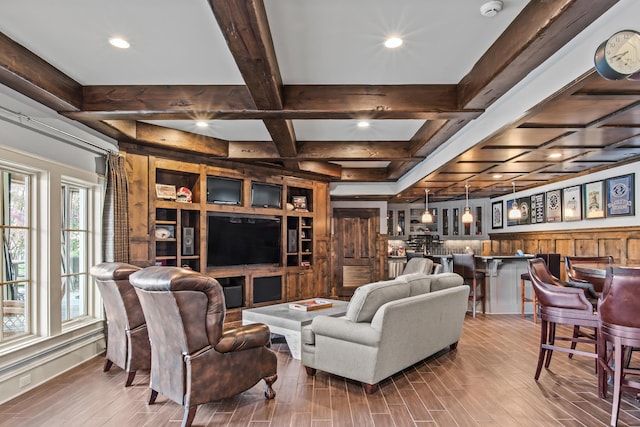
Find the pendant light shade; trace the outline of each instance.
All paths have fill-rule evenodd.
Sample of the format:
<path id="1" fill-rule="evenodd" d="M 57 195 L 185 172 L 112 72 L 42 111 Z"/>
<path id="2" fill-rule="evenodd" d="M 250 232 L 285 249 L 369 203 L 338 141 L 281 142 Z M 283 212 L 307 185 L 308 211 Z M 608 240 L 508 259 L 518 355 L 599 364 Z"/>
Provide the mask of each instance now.
<path id="1" fill-rule="evenodd" d="M 473 217 L 471 213 L 468 201 L 468 194 L 469 184 L 465 184 L 466 196 L 466 205 L 464 209 L 464 212 L 462 216 L 462 221 L 464 224 L 468 224 L 472 222 L 473 222 Z"/>
<path id="2" fill-rule="evenodd" d="M 433 223 L 433 218 L 431 212 L 429 211 L 428 204 L 428 194 L 429 190 L 427 188 L 425 191 L 425 210 L 421 218 L 421 222 L 424 223 Z"/>
<path id="3" fill-rule="evenodd" d="M 516 201 L 515 194 L 515 182 L 512 182 L 514 199 L 513 202 L 512 206 L 508 213 L 508 219 L 513 220 L 517 220 L 521 219 L 522 215 L 522 214 Z"/>

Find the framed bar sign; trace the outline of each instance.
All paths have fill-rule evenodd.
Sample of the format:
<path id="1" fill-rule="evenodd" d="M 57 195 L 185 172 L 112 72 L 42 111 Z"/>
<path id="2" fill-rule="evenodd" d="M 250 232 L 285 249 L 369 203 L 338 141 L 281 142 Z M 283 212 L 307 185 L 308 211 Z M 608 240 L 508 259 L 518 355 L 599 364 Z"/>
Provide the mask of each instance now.
<path id="1" fill-rule="evenodd" d="M 607 216 L 616 216 L 635 215 L 634 187 L 634 173 L 627 175 L 606 179 L 607 209 Z"/>
<path id="2" fill-rule="evenodd" d="M 492 202 L 492 229 L 498 229 L 503 228 L 503 201 Z"/>
<path id="3" fill-rule="evenodd" d="M 547 222 L 559 222 L 562 220 L 561 213 L 561 204 L 562 200 L 561 189 L 546 192 L 546 218 Z"/>
<path id="4" fill-rule="evenodd" d="M 543 193 L 531 195 L 530 209 L 531 215 L 531 224 L 544 223 L 545 221 L 545 194 Z"/>
<path id="5" fill-rule="evenodd" d="M 583 185 L 584 213 L 585 219 L 604 218 L 605 216 L 605 206 L 604 181 L 597 181 L 595 182 L 587 183 Z"/>
<path id="6" fill-rule="evenodd" d="M 582 219 L 581 186 L 579 184 L 575 186 L 569 187 L 563 189 L 563 221 L 576 221 Z"/>

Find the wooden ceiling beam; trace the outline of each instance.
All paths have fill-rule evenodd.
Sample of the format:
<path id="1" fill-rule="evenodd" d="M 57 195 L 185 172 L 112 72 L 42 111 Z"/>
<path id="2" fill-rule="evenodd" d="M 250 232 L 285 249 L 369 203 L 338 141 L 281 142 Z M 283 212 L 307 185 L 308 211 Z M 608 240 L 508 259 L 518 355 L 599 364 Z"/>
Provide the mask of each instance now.
<path id="1" fill-rule="evenodd" d="M 341 181 L 360 182 L 380 182 L 387 181 L 387 173 L 386 169 L 366 168 L 343 168 L 342 173 L 340 179 Z"/>
<path id="2" fill-rule="evenodd" d="M 298 158 L 304 159 L 341 160 L 407 160 L 412 158 L 408 151 L 406 142 L 388 141 L 351 141 L 347 142 L 333 141 L 304 141 L 298 143 Z"/>
<path id="3" fill-rule="evenodd" d="M 0 32 L 0 83 L 7 86 L 44 105 L 56 111 L 72 111 L 81 109 L 82 93 L 81 85 L 45 61 L 5 35 Z"/>
<path id="4" fill-rule="evenodd" d="M 342 170 L 343 168 L 339 165 L 326 162 L 310 161 L 302 161 L 298 163 L 299 169 L 303 171 L 311 172 L 329 176 L 335 178 L 339 179 L 342 175 Z"/>
<path id="5" fill-rule="evenodd" d="M 283 85 L 263 0 L 238 1 L 220 0 L 209 0 L 210 6 L 247 87 L 254 101 L 257 108 L 267 110 L 281 110 L 283 106 L 281 90 Z M 269 119 L 264 122 L 280 154 L 289 157 L 296 155 L 295 133 L 291 122 L 283 119 Z"/>

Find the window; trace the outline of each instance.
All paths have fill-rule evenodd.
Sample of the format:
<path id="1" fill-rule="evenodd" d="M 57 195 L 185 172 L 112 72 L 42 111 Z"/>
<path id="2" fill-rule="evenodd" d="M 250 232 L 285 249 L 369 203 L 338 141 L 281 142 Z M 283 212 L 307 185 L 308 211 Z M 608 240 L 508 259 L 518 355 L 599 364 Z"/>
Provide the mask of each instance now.
<path id="1" fill-rule="evenodd" d="M 30 318 L 29 314 L 31 286 L 29 262 L 30 224 L 30 176 L 16 171 L 0 168 L 0 230 L 2 234 L 2 243 L 0 247 L 0 255 L 1 261 L 0 274 L 1 299 L 0 312 L 2 316 L 2 328 L 0 332 L 0 342 L 24 335 L 29 333 Z"/>
<path id="2" fill-rule="evenodd" d="M 87 189 L 73 184 L 63 183 L 61 199 L 62 212 L 61 245 L 61 300 L 62 320 L 67 321 L 88 315 L 88 244 L 89 232 L 87 227 L 88 221 L 88 204 Z"/>

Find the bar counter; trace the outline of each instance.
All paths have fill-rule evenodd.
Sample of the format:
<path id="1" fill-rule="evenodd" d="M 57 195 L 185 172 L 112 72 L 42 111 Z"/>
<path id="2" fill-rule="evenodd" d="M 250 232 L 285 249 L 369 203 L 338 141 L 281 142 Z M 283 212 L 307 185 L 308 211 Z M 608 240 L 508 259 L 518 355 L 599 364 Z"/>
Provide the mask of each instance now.
<path id="1" fill-rule="evenodd" d="M 494 314 L 521 314 L 520 275 L 528 272 L 527 260 L 535 257 L 532 255 L 526 254 L 522 256 L 509 255 L 475 256 L 477 268 L 485 272 L 487 293 L 486 304 L 486 312 Z M 445 272 L 452 272 L 452 255 L 427 255 L 442 264 Z M 533 292 L 530 282 L 525 282 L 525 291 L 529 296 Z M 533 313 L 532 303 L 528 302 L 525 306 L 525 314 Z"/>

